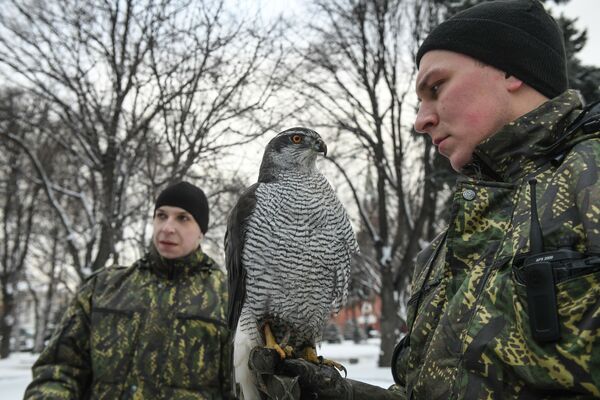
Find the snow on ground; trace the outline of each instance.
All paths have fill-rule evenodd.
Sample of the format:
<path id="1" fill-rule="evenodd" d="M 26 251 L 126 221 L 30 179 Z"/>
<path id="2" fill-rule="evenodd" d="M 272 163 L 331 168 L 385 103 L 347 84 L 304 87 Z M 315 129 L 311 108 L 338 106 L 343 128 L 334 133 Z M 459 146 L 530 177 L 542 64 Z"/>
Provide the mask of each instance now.
<path id="1" fill-rule="evenodd" d="M 8 359 L 0 360 L 0 392 L 3 400 L 11 400 L 22 399 L 26 387 L 31 379 L 31 366 L 38 356 L 30 353 L 12 353 Z"/>
<path id="2" fill-rule="evenodd" d="M 390 368 L 377 368 L 377 363 L 379 352 L 379 339 L 369 339 L 366 343 L 355 344 L 351 341 L 346 341 L 341 344 L 335 344 L 323 343 L 317 353 L 327 358 L 340 362 L 347 368 L 348 378 L 361 381 L 386 388 L 393 384 Z M 0 360 L 0 391 L 2 400 L 13 400 L 22 399 L 24 391 L 31 378 L 30 369 L 37 356 L 30 353 L 13 353 L 7 360 Z"/>
<path id="3" fill-rule="evenodd" d="M 323 343 L 317 351 L 320 356 L 342 363 L 346 368 L 348 372 L 347 378 L 387 388 L 394 383 L 390 367 L 382 368 L 377 366 L 380 351 L 379 347 L 380 343 L 379 339 L 368 339 L 365 343 L 355 344 L 351 341 L 346 341 L 341 344 L 335 344 Z"/>

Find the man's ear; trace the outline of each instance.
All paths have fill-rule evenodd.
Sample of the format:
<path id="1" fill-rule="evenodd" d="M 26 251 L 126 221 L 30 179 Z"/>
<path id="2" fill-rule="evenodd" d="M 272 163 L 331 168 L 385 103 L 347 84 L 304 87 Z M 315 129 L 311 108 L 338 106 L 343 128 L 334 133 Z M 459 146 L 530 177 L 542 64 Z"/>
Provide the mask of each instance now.
<path id="1" fill-rule="evenodd" d="M 514 92 L 521 88 L 524 84 L 522 80 L 519 79 L 514 76 L 507 73 L 505 77 L 505 84 L 509 92 Z"/>

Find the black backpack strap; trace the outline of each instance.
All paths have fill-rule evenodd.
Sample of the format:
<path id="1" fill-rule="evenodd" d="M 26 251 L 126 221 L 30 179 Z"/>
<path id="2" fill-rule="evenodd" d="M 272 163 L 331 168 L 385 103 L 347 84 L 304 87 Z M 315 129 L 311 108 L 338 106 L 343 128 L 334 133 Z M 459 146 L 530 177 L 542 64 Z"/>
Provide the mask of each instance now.
<path id="1" fill-rule="evenodd" d="M 600 99 L 587 105 L 573 123 L 567 128 L 566 132 L 566 136 L 568 136 L 581 128 L 587 135 L 594 132 L 600 131 Z"/>
<path id="2" fill-rule="evenodd" d="M 560 165 L 572 146 L 576 144 L 576 142 L 572 142 L 570 146 L 566 146 L 565 143 L 573 134 L 580 130 L 586 135 L 598 132 L 600 137 L 600 99 L 587 105 L 577 117 L 565 130 L 558 140 L 550 146 L 544 151 L 545 155 L 544 157 L 554 165 Z"/>

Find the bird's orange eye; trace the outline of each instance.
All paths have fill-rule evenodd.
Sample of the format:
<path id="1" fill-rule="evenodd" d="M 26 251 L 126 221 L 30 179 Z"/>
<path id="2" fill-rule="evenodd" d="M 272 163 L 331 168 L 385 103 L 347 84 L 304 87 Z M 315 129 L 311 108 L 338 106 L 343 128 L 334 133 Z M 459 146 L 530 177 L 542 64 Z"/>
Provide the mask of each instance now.
<path id="1" fill-rule="evenodd" d="M 301 143 L 303 139 L 301 135 L 294 135 L 291 137 L 291 141 L 296 144 L 300 144 Z"/>

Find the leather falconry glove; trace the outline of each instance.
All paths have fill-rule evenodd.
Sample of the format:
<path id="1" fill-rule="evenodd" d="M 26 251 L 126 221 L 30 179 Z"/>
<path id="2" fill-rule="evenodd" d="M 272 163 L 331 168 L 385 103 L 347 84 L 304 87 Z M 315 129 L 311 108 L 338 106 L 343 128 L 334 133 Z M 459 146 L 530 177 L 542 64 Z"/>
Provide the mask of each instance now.
<path id="1" fill-rule="evenodd" d="M 259 386 L 265 399 L 290 400 L 306 400 L 310 399 L 337 400 L 396 400 L 400 399 L 399 395 L 382 388 L 361 382 L 343 378 L 335 368 L 322 364 L 314 364 L 302 359 L 281 359 L 275 350 L 260 347 L 256 347 L 251 351 L 249 363 L 250 369 L 254 371 L 257 375 Z"/>

